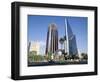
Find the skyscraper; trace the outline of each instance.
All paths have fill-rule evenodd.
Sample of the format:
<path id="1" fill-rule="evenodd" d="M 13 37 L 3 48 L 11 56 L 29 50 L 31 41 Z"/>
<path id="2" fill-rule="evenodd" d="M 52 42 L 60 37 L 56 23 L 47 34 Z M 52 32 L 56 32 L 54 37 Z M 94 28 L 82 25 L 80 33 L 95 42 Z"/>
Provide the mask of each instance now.
<path id="1" fill-rule="evenodd" d="M 71 55 L 77 55 L 78 53 L 76 40 L 76 37 L 73 33 L 69 23 L 67 19 L 67 22 L 64 24 L 67 24 L 66 28 L 67 26 L 67 35 L 65 36 L 67 36 L 68 49 L 68 54 Z M 66 19 L 65 18 L 65 20 L 66 20 Z M 66 29 L 65 28 L 65 30 L 66 30 Z M 66 31 L 65 33 L 66 34 Z M 67 44 L 66 43 L 66 45 L 67 45 Z"/>
<path id="2" fill-rule="evenodd" d="M 49 25 L 47 35 L 46 45 L 46 49 L 45 54 L 48 54 L 48 52 L 51 52 L 53 55 L 57 49 L 58 51 L 58 32 L 56 24 L 53 23 Z"/>
<path id="3" fill-rule="evenodd" d="M 64 48 L 65 54 L 68 53 L 68 47 L 67 49 L 68 44 L 67 31 L 67 27 L 66 18 L 65 20 L 65 33 L 64 40 L 65 38 L 64 44 Z"/>

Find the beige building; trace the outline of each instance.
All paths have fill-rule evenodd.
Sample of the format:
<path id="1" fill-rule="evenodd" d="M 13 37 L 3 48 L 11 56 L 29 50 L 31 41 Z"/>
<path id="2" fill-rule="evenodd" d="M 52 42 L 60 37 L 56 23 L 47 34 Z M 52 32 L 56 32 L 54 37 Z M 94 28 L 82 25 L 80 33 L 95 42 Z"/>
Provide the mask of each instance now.
<path id="1" fill-rule="evenodd" d="M 30 51 L 34 51 L 38 54 L 37 55 L 41 53 L 39 53 L 40 49 L 40 45 L 38 41 L 33 41 L 35 42 L 31 42 L 30 49 Z"/>

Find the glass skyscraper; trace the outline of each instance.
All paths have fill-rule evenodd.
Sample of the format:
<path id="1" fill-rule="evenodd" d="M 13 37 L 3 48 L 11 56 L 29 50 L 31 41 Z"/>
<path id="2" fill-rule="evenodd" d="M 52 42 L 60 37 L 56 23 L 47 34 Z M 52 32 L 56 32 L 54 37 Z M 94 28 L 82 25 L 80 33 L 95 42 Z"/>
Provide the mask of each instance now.
<path id="1" fill-rule="evenodd" d="M 77 43 L 76 42 L 76 37 L 73 33 L 68 20 L 65 19 L 65 32 L 64 37 L 65 35 L 64 40 L 65 38 L 64 43 L 64 53 L 70 55 L 78 55 Z M 58 50 L 58 32 L 56 24 L 53 23 L 49 25 L 47 33 L 46 47 L 45 54 L 49 54 L 47 53 L 50 52 L 53 54 Z"/>
<path id="2" fill-rule="evenodd" d="M 72 31 L 72 30 L 68 21 L 67 19 L 67 35 L 68 39 L 67 37 L 68 41 L 67 39 L 68 43 L 68 48 L 69 50 L 68 51 L 69 55 L 78 55 L 78 51 L 77 47 L 76 38 Z"/>
<path id="3" fill-rule="evenodd" d="M 46 45 L 46 49 L 45 54 L 48 54 L 50 51 L 53 55 L 56 51 L 57 49 L 58 51 L 58 32 L 56 24 L 52 23 L 53 24 L 50 24 L 48 29 L 47 36 Z"/>

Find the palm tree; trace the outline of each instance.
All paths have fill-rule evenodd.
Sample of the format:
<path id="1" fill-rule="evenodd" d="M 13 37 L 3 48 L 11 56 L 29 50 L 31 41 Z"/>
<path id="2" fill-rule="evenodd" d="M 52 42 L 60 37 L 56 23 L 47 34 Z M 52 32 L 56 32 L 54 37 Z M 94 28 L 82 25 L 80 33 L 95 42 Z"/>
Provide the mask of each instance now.
<path id="1" fill-rule="evenodd" d="M 60 41 L 61 47 L 61 51 L 63 48 L 64 38 L 60 38 L 59 43 Z"/>

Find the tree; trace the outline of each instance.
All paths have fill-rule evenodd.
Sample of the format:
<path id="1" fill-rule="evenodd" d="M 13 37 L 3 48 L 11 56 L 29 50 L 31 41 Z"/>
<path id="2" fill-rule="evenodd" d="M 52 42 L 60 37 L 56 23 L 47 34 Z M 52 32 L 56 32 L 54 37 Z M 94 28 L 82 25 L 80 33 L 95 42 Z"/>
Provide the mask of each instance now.
<path id="1" fill-rule="evenodd" d="M 66 61 L 68 58 L 67 52 L 66 54 L 64 51 L 64 57 Z"/>
<path id="2" fill-rule="evenodd" d="M 47 60 L 51 60 L 52 52 L 48 52 Z"/>
<path id="3" fill-rule="evenodd" d="M 61 50 L 62 50 L 64 41 L 64 38 L 60 38 L 59 43 L 60 41 L 61 46 Z"/>
<path id="4" fill-rule="evenodd" d="M 28 57 L 28 61 L 31 62 L 39 62 L 44 60 L 45 59 L 44 56 L 40 55 L 42 54 L 39 55 L 38 56 L 36 51 L 31 51 L 30 53 L 29 51 Z"/>
<path id="5" fill-rule="evenodd" d="M 33 62 L 34 61 L 34 57 L 36 54 L 36 52 L 34 51 L 30 51 L 32 52 L 29 52 L 28 56 L 28 60 L 29 62 Z"/>
<path id="6" fill-rule="evenodd" d="M 88 57 L 87 53 L 83 53 L 81 54 L 82 58 L 83 59 L 87 60 L 88 58 Z"/>

